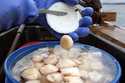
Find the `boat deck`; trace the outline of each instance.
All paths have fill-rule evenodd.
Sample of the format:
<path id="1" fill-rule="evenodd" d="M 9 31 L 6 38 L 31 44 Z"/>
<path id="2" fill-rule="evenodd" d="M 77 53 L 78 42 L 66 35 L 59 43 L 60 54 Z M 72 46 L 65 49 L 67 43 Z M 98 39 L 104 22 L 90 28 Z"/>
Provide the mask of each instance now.
<path id="1" fill-rule="evenodd" d="M 114 45 L 112 46 L 114 46 L 125 52 L 125 29 L 115 26 L 111 26 L 105 25 L 107 26 L 101 26 L 91 29 L 93 33 L 92 34 L 97 37 L 101 39 L 103 39 L 103 42 L 105 40 L 109 43 Z"/>

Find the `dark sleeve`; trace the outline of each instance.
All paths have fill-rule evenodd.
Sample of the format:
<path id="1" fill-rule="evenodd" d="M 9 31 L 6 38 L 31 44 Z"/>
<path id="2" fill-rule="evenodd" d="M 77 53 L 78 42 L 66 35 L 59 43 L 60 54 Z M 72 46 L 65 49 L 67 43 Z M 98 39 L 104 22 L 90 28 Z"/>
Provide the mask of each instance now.
<path id="1" fill-rule="evenodd" d="M 102 5 L 100 1 L 101 0 L 92 0 L 90 4 L 91 4 L 91 7 L 93 7 L 95 11 L 99 12 L 102 7 Z"/>
<path id="2" fill-rule="evenodd" d="M 102 5 L 100 0 L 93 0 L 93 2 L 99 9 L 102 8 Z"/>
<path id="3" fill-rule="evenodd" d="M 94 8 L 95 11 L 99 11 L 102 7 L 101 1 L 99 0 L 92 0 L 89 2 L 86 1 L 86 0 L 82 0 L 86 2 L 84 6 L 87 7 L 89 6 L 90 7 Z"/>

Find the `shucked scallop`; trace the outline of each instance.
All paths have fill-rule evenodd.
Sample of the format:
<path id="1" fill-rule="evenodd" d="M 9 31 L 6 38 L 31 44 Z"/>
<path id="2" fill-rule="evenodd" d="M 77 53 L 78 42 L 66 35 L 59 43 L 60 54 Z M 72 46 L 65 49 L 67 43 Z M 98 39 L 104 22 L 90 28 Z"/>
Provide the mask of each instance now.
<path id="1" fill-rule="evenodd" d="M 51 64 L 55 65 L 58 61 L 58 59 L 56 55 L 52 54 L 50 55 L 46 58 L 43 60 L 45 64 Z"/>
<path id="2" fill-rule="evenodd" d="M 31 58 L 34 63 L 39 62 L 41 62 L 43 60 L 43 56 L 39 55 L 33 55 L 35 56 L 31 56 L 33 57 Z"/>
<path id="3" fill-rule="evenodd" d="M 70 59 L 60 59 L 57 65 L 57 67 L 61 68 L 74 67 L 78 66 L 79 65 L 72 60 Z"/>
<path id="4" fill-rule="evenodd" d="M 68 35 L 64 35 L 64 37 L 63 35 L 60 41 L 61 48 L 62 46 L 64 49 L 68 49 L 72 48 L 73 44 L 73 42 L 72 38 Z"/>
<path id="5" fill-rule="evenodd" d="M 34 67 L 38 69 L 38 70 L 45 65 L 43 64 L 45 63 L 39 62 L 38 63 L 34 63 Z"/>
<path id="6" fill-rule="evenodd" d="M 80 70 L 76 67 L 72 67 L 68 68 L 65 68 L 61 69 L 61 73 L 65 76 L 80 76 Z"/>
<path id="7" fill-rule="evenodd" d="M 66 76 L 68 77 L 64 77 L 64 79 L 66 82 L 67 83 L 84 83 L 84 81 L 79 77 L 78 77 Z"/>
<path id="8" fill-rule="evenodd" d="M 28 80 L 30 81 L 26 81 L 25 83 L 41 83 L 40 80 Z"/>
<path id="9" fill-rule="evenodd" d="M 56 66 L 49 64 L 47 65 L 46 65 L 40 68 L 40 72 L 45 75 L 52 73 L 54 73 L 58 71 L 58 68 Z"/>
<path id="10" fill-rule="evenodd" d="M 61 83 L 63 80 L 63 75 L 60 73 L 51 73 L 53 74 L 48 74 L 47 76 L 47 80 L 52 83 Z"/>
<path id="11" fill-rule="evenodd" d="M 21 72 L 21 77 L 25 79 L 26 80 L 36 80 L 40 78 L 41 77 L 40 73 L 36 68 L 30 67 L 28 68 L 23 70 L 22 74 Z"/>
<path id="12" fill-rule="evenodd" d="M 69 82 L 69 80 L 75 78 L 79 78 L 79 76 L 64 76 L 64 80 L 65 82 Z"/>

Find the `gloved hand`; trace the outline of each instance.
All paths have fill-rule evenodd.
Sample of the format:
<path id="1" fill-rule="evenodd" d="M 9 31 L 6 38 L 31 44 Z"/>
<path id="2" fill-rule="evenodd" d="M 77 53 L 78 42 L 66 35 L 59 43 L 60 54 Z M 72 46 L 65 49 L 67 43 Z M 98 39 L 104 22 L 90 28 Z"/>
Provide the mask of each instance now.
<path id="1" fill-rule="evenodd" d="M 38 13 L 38 8 L 48 8 L 49 6 L 57 1 L 61 1 L 59 0 L 8 0 L 10 1 L 6 0 L 1 0 L 0 3 L 0 30 L 7 30 L 13 26 L 19 25 L 23 23 L 24 23 L 25 20 L 30 17 L 38 16 L 39 12 Z M 73 5 L 71 6 L 75 5 L 77 0 L 61 0 L 63 1 L 70 5 Z M 43 14 L 43 18 L 45 18 L 44 16 Z M 71 2 L 73 3 L 70 3 Z"/>
<path id="2" fill-rule="evenodd" d="M 90 31 L 89 32 L 89 27 L 92 23 L 92 18 L 91 17 L 94 11 L 93 8 L 89 7 L 84 8 L 86 9 L 80 10 L 82 15 L 83 15 L 83 17 L 80 21 L 80 25 L 78 29 L 75 31 L 71 33 L 68 34 L 72 37 L 72 38 L 75 42 L 76 41 L 80 38 L 78 37 L 84 37 L 88 35 Z M 47 1 L 43 0 L 35 0 L 36 4 L 39 9 L 43 9 L 41 8 L 46 9 L 47 9 L 53 4 L 56 2 L 61 1 L 65 3 L 70 6 L 77 6 L 75 5 L 79 4 L 79 0 L 45 0 Z M 46 18 L 45 14 L 41 14 L 41 16 L 40 14 L 37 21 L 41 24 L 44 25 L 48 25 L 47 21 L 46 20 L 45 22 Z M 50 28 L 46 28 L 59 39 L 60 39 L 60 36 L 61 38 L 63 34 L 56 32 L 52 29 Z"/>
<path id="3" fill-rule="evenodd" d="M 37 17 L 39 13 L 39 11 L 38 10 L 42 8 L 46 9 L 50 7 L 50 6 L 56 2 L 62 1 L 63 2 L 67 4 L 67 5 L 74 6 L 78 4 L 79 2 L 79 0 L 11 0 L 9 3 L 8 0 L 1 0 L 0 3 L 0 28 L 4 29 L 8 29 L 12 26 L 20 25 L 20 24 L 24 23 L 27 18 L 32 17 Z M 79 40 L 77 39 L 82 36 L 86 36 L 89 32 L 88 26 L 93 23 L 92 22 L 91 16 L 90 18 L 92 12 L 91 12 L 86 9 L 81 12 L 84 13 L 85 18 L 84 16 L 80 21 L 80 27 L 86 27 L 84 28 L 80 28 L 74 32 L 68 34 L 75 40 Z M 45 25 L 50 28 L 47 29 L 53 33 L 51 34 L 53 34 L 58 38 L 59 38 L 63 35 L 59 33 L 54 31 L 54 30 L 49 27 L 47 23 L 45 14 L 40 14 L 37 20 L 41 25 Z M 89 13 L 91 14 L 88 14 Z"/>
<path id="4" fill-rule="evenodd" d="M 0 29 L 3 30 L 8 30 L 10 27 L 22 24 L 26 19 L 27 18 L 30 16 L 37 16 L 38 14 L 38 10 L 36 6 L 34 1 L 32 0 L 8 0 L 10 1 L 6 0 L 0 0 Z"/>
<path id="5" fill-rule="evenodd" d="M 85 37 L 89 35 L 90 31 L 89 26 L 90 28 L 90 24 L 91 26 L 93 22 L 92 19 L 92 17 L 90 16 L 92 16 L 94 11 L 93 8 L 89 7 L 84 8 L 86 9 L 81 10 L 82 18 L 83 19 L 80 19 L 79 23 L 79 27 L 76 31 L 69 34 L 73 39 L 75 41 L 76 41 L 81 37 Z"/>

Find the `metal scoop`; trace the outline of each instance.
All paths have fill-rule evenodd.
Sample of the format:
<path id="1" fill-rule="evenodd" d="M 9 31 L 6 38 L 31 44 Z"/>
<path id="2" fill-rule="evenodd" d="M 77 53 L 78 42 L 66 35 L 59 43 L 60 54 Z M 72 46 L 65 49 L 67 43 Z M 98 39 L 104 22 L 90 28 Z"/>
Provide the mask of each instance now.
<path id="1" fill-rule="evenodd" d="M 50 14 L 58 16 L 63 16 L 67 15 L 67 12 L 57 11 L 45 9 L 40 9 L 39 11 L 40 15 L 41 13 Z"/>

